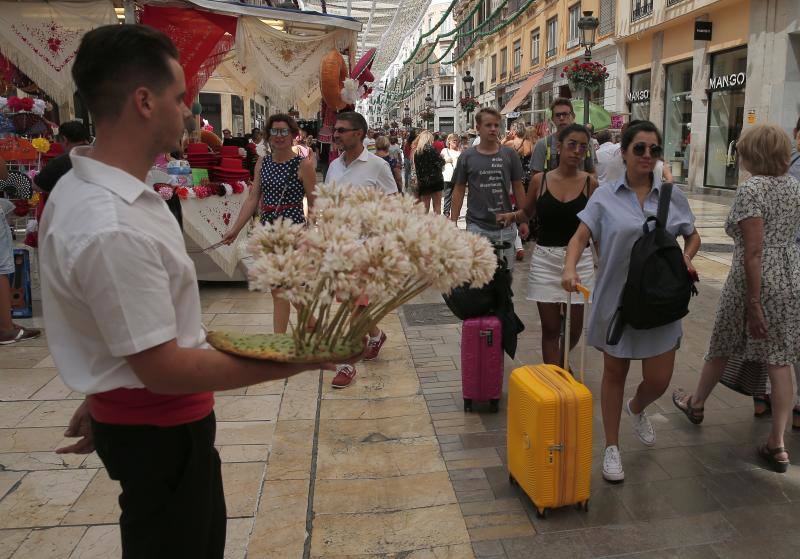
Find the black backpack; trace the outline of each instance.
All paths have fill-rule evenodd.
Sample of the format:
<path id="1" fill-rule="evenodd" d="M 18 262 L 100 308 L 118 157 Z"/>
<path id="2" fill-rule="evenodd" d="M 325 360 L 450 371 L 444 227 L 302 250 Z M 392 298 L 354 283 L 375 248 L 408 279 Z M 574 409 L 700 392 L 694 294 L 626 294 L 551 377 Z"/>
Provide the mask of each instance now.
<path id="1" fill-rule="evenodd" d="M 666 226 L 673 185 L 665 182 L 661 187 L 657 216 L 649 216 L 643 224 L 643 236 L 638 239 L 631 250 L 629 270 L 618 310 L 611 322 L 607 336 L 607 343 L 614 345 L 619 341 L 624 326 L 628 325 L 636 329 L 650 329 L 668 324 L 687 316 L 690 299 L 697 291 L 684 260 L 682 251 L 675 237 L 666 230 Z M 651 221 L 656 224 L 650 229 Z"/>

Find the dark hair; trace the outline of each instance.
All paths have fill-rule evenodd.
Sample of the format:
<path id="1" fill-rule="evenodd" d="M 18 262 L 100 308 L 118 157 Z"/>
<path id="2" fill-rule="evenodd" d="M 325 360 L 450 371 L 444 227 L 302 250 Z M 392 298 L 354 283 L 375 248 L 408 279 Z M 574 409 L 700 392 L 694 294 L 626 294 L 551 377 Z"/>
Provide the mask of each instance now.
<path id="1" fill-rule="evenodd" d="M 397 144 L 398 140 L 397 136 L 393 135 L 389 137 L 390 144 L 395 145 Z"/>
<path id="2" fill-rule="evenodd" d="M 366 119 L 360 113 L 353 111 L 346 111 L 336 115 L 336 119 L 347 122 L 354 128 L 363 132 L 363 137 L 366 138 L 368 133 L 368 125 Z"/>
<path id="3" fill-rule="evenodd" d="M 251 135 L 256 135 L 254 134 L 260 133 L 262 132 L 260 128 L 256 127 L 257 128 L 252 128 L 251 133 Z"/>
<path id="4" fill-rule="evenodd" d="M 71 143 L 90 142 L 90 136 L 88 131 L 81 121 L 69 121 L 60 125 L 59 128 L 58 136 Z"/>
<path id="5" fill-rule="evenodd" d="M 603 130 L 596 134 L 596 138 L 599 144 L 607 143 L 612 141 L 612 137 L 611 132 L 607 130 Z"/>
<path id="6" fill-rule="evenodd" d="M 655 133 L 658 139 L 659 146 L 663 143 L 662 136 L 656 125 L 649 121 L 633 121 L 626 129 L 622 136 L 621 143 L 621 149 L 624 153 L 628 148 L 637 134 L 641 132 Z"/>
<path id="7" fill-rule="evenodd" d="M 72 70 L 72 75 L 81 98 L 96 121 L 120 116 L 127 97 L 138 88 L 144 86 L 161 93 L 175 78 L 168 59 L 179 60 L 179 54 L 173 42 L 163 33 L 149 26 L 125 24 L 101 26 L 85 34 L 81 41 Z"/>
<path id="8" fill-rule="evenodd" d="M 581 133 L 586 135 L 588 142 L 591 138 L 588 130 L 584 126 L 579 124 L 574 123 L 564 128 L 559 134 L 557 138 L 559 142 L 563 142 L 570 134 L 576 132 Z"/>
<path id="9" fill-rule="evenodd" d="M 417 134 L 415 130 L 411 129 L 406 139 L 409 145 L 416 139 Z"/>
<path id="10" fill-rule="evenodd" d="M 286 123 L 291 132 L 291 136 L 294 137 L 299 133 L 299 127 L 294 118 L 286 114 L 276 113 L 277 114 L 270 115 L 265 126 L 264 135 L 266 140 L 269 140 L 270 136 L 270 130 L 276 122 L 281 122 Z"/>
<path id="11" fill-rule="evenodd" d="M 555 107 L 560 106 L 569 106 L 571 113 L 574 114 L 574 109 L 571 100 L 567 98 L 563 97 L 557 97 L 550 103 L 550 110 L 553 114 Z"/>

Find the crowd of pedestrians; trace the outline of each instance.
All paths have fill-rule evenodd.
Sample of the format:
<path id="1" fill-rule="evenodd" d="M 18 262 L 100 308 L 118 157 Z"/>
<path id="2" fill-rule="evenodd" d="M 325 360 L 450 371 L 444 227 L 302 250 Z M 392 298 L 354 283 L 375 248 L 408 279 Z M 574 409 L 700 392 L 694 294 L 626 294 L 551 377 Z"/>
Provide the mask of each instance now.
<path id="1" fill-rule="evenodd" d="M 158 194 L 143 183 L 156 155 L 177 150 L 189 113 L 183 102 L 185 83 L 176 48 L 163 34 L 145 26 L 117 25 L 97 28 L 84 36 L 74 62 L 73 77 L 96 125 L 96 143 L 73 148 L 69 161 L 73 170 L 61 178 L 43 214 L 39 239 L 44 320 L 54 363 L 69 388 L 89 395 L 69 424 L 68 435 L 79 440 L 58 452 L 88 453 L 96 449 L 111 478 L 120 482 L 121 533 L 124 556 L 223 556 L 227 514 L 215 437 L 214 393 L 295 375 L 306 366 L 256 362 L 207 349 L 196 274 L 177 225 Z M 330 159 L 324 181 L 373 187 L 389 195 L 414 195 L 429 210 L 458 223 L 466 197 L 466 229 L 502 245 L 510 269 L 519 256 L 516 241 L 535 236 L 526 297 L 538 304 L 543 362 L 560 365 L 562 313 L 570 312 L 573 345 L 588 320 L 587 342 L 604 355 L 600 399 L 604 440 L 602 474 L 611 483 L 625 479 L 619 436 L 623 410 L 642 444 L 654 446 L 657 436 L 646 409 L 668 390 L 682 337 L 681 319 L 648 329 L 624 328 L 615 340 L 610 339 L 636 241 L 643 235 L 642 224 L 658 213 L 671 177 L 663 162 L 663 137 L 651 121 L 628 122 L 618 141 L 577 124 L 570 99 L 557 98 L 550 107 L 556 132 L 537 139 L 536 129 L 516 124 L 501 140 L 501 114 L 493 108 L 481 108 L 475 115 L 475 138 L 410 131 L 402 136 L 374 134 L 358 112 L 339 113 L 332 132 L 336 156 Z M 749 127 L 737 142 L 737 152 L 750 178 L 739 188 L 724 228 L 736 244 L 730 272 L 721 297 L 705 363 L 694 391 L 675 390 L 672 402 L 695 425 L 704 421 L 704 404 L 718 381 L 754 397 L 755 405 L 770 409 L 774 426 L 757 452 L 772 469 L 784 473 L 790 462 L 783 435 L 792 414 L 797 427 L 800 405 L 791 381 L 800 364 L 800 190 L 799 120 L 793 143 L 778 125 Z M 263 224 L 283 218 L 302 224 L 313 205 L 318 149 L 288 114 L 271 115 L 263 132 L 253 131 L 247 150 L 255 154 L 253 188 L 223 242 L 232 243 L 256 213 Z M 681 238 L 686 277 L 697 276 L 692 261 L 702 244 L 686 194 L 673 187 L 663 227 L 671 237 Z M 593 288 L 593 305 L 587 318 L 579 301 L 563 311 L 568 295 L 579 283 Z M 357 378 L 355 363 L 324 365 L 336 371 L 333 388 L 346 388 Z M 291 306 L 274 291 L 274 332 L 286 332 Z M 388 337 L 376 324 L 366 340 L 364 359 L 376 359 Z M 642 376 L 631 399 L 623 397 L 631 361 L 641 361 Z M 1 322 L 2 340 L 16 334 L 14 324 Z M 354 318 L 370 303 L 362 295 Z"/>

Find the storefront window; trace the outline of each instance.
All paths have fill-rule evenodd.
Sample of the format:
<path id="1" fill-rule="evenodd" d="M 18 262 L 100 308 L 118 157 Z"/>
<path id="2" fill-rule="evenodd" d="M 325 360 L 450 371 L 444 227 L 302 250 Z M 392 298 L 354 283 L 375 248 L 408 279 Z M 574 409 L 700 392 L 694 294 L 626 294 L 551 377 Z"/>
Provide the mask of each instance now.
<path id="1" fill-rule="evenodd" d="M 691 97 L 692 79 L 692 60 L 686 60 L 666 67 L 666 88 L 664 134 L 664 156 L 665 164 L 670 166 L 673 175 L 677 182 L 684 183 L 688 181 L 691 134 L 692 101 Z"/>
<path id="2" fill-rule="evenodd" d="M 628 101 L 630 105 L 630 120 L 649 120 L 650 116 L 650 93 L 651 71 L 646 71 L 630 75 L 630 90 L 628 96 Z"/>
<path id="3" fill-rule="evenodd" d="M 706 172 L 705 182 L 707 186 L 734 188 L 738 185 L 738 160 L 735 147 L 743 126 L 747 55 L 746 47 L 712 56 L 709 85 L 710 97 L 707 135 Z"/>
<path id="4" fill-rule="evenodd" d="M 201 119 L 207 120 L 212 127 L 215 134 L 222 136 L 221 113 L 221 99 L 219 94 L 213 93 L 199 93 L 199 101 L 202 107 Z"/>

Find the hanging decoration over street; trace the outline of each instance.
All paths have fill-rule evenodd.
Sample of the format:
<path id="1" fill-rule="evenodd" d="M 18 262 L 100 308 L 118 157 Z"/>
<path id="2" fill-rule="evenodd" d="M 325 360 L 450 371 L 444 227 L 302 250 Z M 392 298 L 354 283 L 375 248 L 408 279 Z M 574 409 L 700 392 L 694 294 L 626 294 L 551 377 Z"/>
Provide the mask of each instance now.
<path id="1" fill-rule="evenodd" d="M 90 30 L 103 25 L 117 23 L 113 3 L 106 0 L 90 1 L 82 2 L 3 2 L 3 7 L 0 11 L 0 53 L 23 74 L 32 80 L 53 99 L 60 103 L 71 100 L 75 89 L 71 76 L 71 68 L 82 36 Z"/>
<path id="2" fill-rule="evenodd" d="M 141 17 L 141 23 L 151 26 L 163 32 L 173 40 L 180 54 L 180 62 L 185 74 L 186 87 L 185 102 L 189 107 L 199 91 L 208 80 L 224 57 L 232 49 L 236 33 L 237 18 L 194 9 L 158 7 L 145 5 Z"/>

